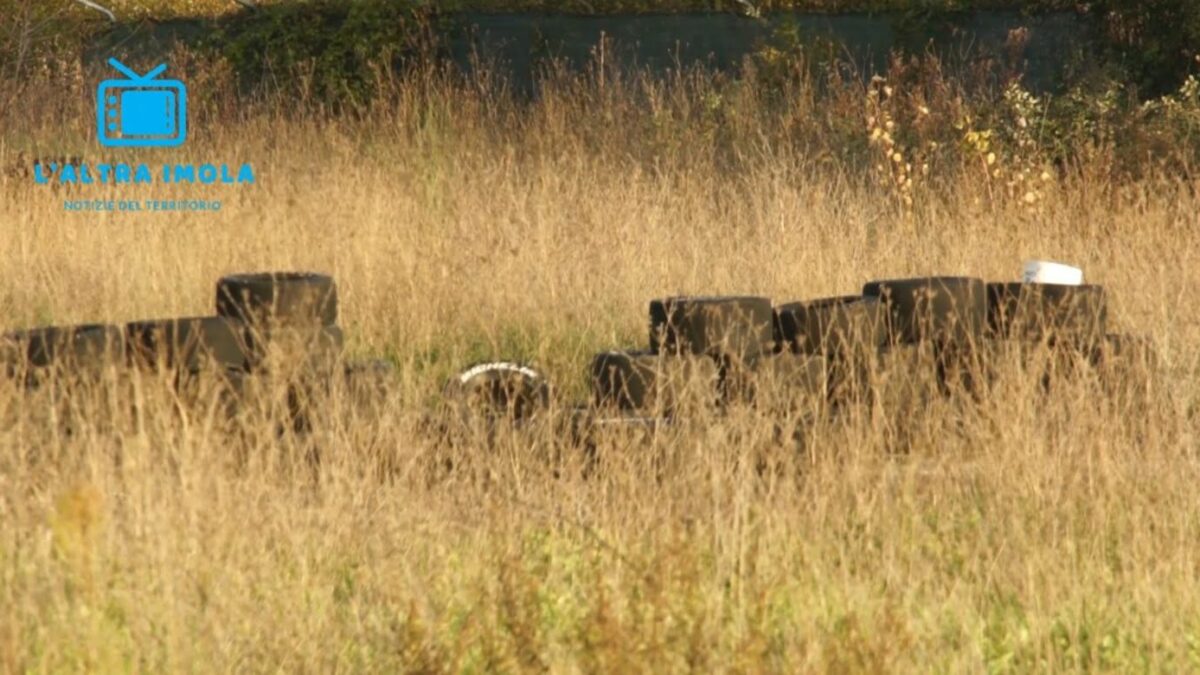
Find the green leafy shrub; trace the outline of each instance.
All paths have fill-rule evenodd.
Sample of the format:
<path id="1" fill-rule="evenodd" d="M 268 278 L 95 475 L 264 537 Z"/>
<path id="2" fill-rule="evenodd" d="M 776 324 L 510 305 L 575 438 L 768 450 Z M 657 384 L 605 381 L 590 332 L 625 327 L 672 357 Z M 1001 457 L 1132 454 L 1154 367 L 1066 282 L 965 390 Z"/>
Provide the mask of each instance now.
<path id="1" fill-rule="evenodd" d="M 1127 72 L 1130 80 L 1137 85 L 1143 97 L 1150 98 L 1161 96 L 1177 89 L 1196 65 L 1195 59 L 1200 52 L 1200 3 L 1195 0 L 1098 0 L 1090 9 L 1101 18 L 1110 56 L 1118 60 Z"/>
<path id="2" fill-rule="evenodd" d="M 410 63 L 433 48 L 431 25 L 434 14 L 424 3 L 399 0 L 304 0 L 300 2 L 270 6 L 253 13 L 221 20 L 213 34 L 201 47 L 227 60 L 244 88 L 268 87 L 314 99 L 338 107 L 364 104 L 372 98 L 377 86 L 380 68 Z"/>

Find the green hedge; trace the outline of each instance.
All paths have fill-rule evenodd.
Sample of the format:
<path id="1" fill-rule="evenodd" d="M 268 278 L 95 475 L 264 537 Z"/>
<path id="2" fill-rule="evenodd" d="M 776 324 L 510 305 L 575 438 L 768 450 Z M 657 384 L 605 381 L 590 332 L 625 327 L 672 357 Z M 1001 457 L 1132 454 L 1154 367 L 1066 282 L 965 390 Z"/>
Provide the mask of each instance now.
<path id="1" fill-rule="evenodd" d="M 452 0 L 439 6 L 461 11 L 502 12 L 556 12 L 578 14 L 657 13 L 693 11 L 746 13 L 750 7 L 761 12 L 785 11 L 789 10 L 824 13 L 878 11 L 962 11 L 1003 9 L 1029 11 L 1046 11 L 1072 9 L 1077 4 L 1071 0 L 748 0 L 744 3 L 736 0 Z"/>
<path id="2" fill-rule="evenodd" d="M 372 96 L 378 66 L 382 63 L 394 63 L 414 59 L 434 47 L 433 37 L 438 20 L 424 3 L 392 0 L 306 0 L 266 8 L 219 21 L 213 34 L 200 45 L 201 49 L 227 60 L 243 85 L 253 86 L 263 82 L 276 82 L 285 88 L 300 85 L 319 100 L 340 105 L 364 103 Z"/>
<path id="3" fill-rule="evenodd" d="M 1197 56 L 1200 52 L 1200 0 L 1095 0 L 1090 10 L 1101 19 L 1110 58 L 1123 69 L 1128 80 L 1137 86 L 1142 97 L 1156 97 L 1176 89 L 1187 75 L 1197 71 Z"/>
<path id="4" fill-rule="evenodd" d="M 739 6 L 735 0 L 452 0 L 435 3 L 421 0 L 293 0 L 223 18 L 208 47 L 228 60 L 244 82 L 258 82 L 269 74 L 275 79 L 305 68 L 309 91 L 323 100 L 356 101 L 371 97 L 372 65 L 382 59 L 401 60 L 434 48 L 439 38 L 459 25 L 452 16 L 463 10 L 525 10 L 602 12 L 694 9 L 733 10 Z M 1176 89 L 1186 76 L 1196 70 L 1196 50 L 1200 43 L 1200 0 L 1094 0 L 1085 12 L 1099 23 L 1110 66 L 1144 98 L 1158 96 Z M 1019 2 L 1004 0 L 748 0 L 767 10 L 790 8 L 836 10 L 853 8 L 906 9 L 915 15 L 928 16 L 947 11 L 1003 7 L 1035 11 L 1077 7 L 1075 0 L 1042 0 Z"/>
<path id="5" fill-rule="evenodd" d="M 355 102 L 372 96 L 373 65 L 381 60 L 402 61 L 434 47 L 438 37 L 455 28 L 454 13 L 464 11 L 537 11 L 603 14 L 621 12 L 664 12 L 690 10 L 745 12 L 740 0 L 281 0 L 264 2 L 260 10 L 229 13 L 214 19 L 217 30 L 201 50 L 224 58 L 245 84 L 287 80 L 303 70 L 308 91 L 322 100 Z M 1105 42 L 1108 64 L 1145 99 L 1176 90 L 1187 75 L 1198 71 L 1196 58 L 1200 43 L 1200 0 L 1044 0 L 745 0 L 763 11 L 794 9 L 812 11 L 902 10 L 926 17 L 940 12 L 1003 8 L 1027 11 L 1077 10 L 1096 18 Z M 39 58 L 53 60 L 72 51 L 63 42 L 107 27 L 76 4 L 29 3 L 25 0 L 0 0 L 0 13 L 11 20 L 0 24 L 0 76 L 19 79 L 34 71 Z M 160 11 L 180 5 L 174 0 L 146 1 Z"/>

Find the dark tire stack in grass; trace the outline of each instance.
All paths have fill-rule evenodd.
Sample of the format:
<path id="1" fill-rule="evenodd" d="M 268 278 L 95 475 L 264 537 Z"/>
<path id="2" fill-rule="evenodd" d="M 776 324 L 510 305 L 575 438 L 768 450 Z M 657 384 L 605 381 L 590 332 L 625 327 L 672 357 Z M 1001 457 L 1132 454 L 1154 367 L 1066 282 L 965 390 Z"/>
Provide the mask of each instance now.
<path id="1" fill-rule="evenodd" d="M 1050 344 L 1080 351 L 1094 349 L 1104 341 L 1107 325 L 1107 296 L 1104 288 L 1096 285 L 1068 286 L 1064 285 L 1021 283 L 991 283 L 987 285 L 989 331 L 995 338 L 1029 341 L 1045 341 Z"/>
<path id="2" fill-rule="evenodd" d="M 285 391 L 287 413 L 293 432 L 311 431 L 313 419 L 323 414 L 322 407 L 329 405 L 329 388 L 340 365 L 344 339 L 342 331 L 337 325 L 339 300 L 336 284 L 332 278 L 324 275 L 298 272 L 230 275 L 219 279 L 216 290 L 217 315 L 240 326 L 245 351 L 246 371 Z"/>
<path id="3" fill-rule="evenodd" d="M 64 435 L 73 435 L 82 422 L 85 412 L 97 412 L 95 422 L 106 425 L 125 415 L 127 403 L 112 386 L 113 376 L 126 363 L 126 351 L 121 327 L 107 324 L 88 324 L 75 326 L 53 326 L 10 332 L 0 336 L 0 374 L 6 386 L 31 390 L 42 390 L 38 399 L 46 404 L 46 421 L 53 421 Z M 94 405 L 82 405 L 85 400 Z"/>
<path id="4" fill-rule="evenodd" d="M 978 402 L 993 377 L 990 365 L 1001 348 L 1013 347 L 1018 354 L 1049 353 L 1043 384 L 1048 389 L 1060 375 L 1094 374 L 1110 394 L 1148 400 L 1158 363 L 1153 345 L 1145 338 L 1108 332 L 1107 294 L 1100 286 L 984 282 L 976 278 L 936 276 L 868 282 L 860 294 L 772 305 L 768 298 L 749 296 L 678 296 L 650 301 L 649 349 L 604 351 L 590 363 L 591 403 L 567 415 L 563 433 L 585 444 L 596 428 L 658 429 L 689 416 L 701 418 L 746 405 L 784 420 L 810 419 L 817 412 L 879 411 L 898 424 L 918 417 L 934 400 L 966 394 Z M 253 401 L 280 420 L 281 432 L 309 433 L 315 420 L 330 413 L 332 384 L 343 376 L 357 402 L 384 399 L 391 370 L 387 364 L 347 365 L 342 360 L 344 336 L 337 324 L 339 298 L 334 279 L 317 273 L 282 272 L 226 276 L 216 284 L 215 315 L 135 322 L 122 326 L 98 324 L 39 328 L 0 334 L 0 375 L 24 387 L 39 387 L 60 377 L 95 381 L 123 369 L 165 374 L 177 390 L 190 391 L 206 374 L 215 375 L 224 409 L 235 417 Z M 552 418 L 553 392 L 542 373 L 516 362 L 491 362 L 474 366 L 451 380 L 443 392 L 449 414 L 436 420 L 439 431 L 476 427 L 485 431 L 490 443 L 500 426 L 525 427 Z"/>
<path id="5" fill-rule="evenodd" d="M 776 308 L 776 338 L 781 352 L 821 357 L 828 363 L 828 395 L 832 403 L 840 405 L 866 402 L 870 391 L 870 376 L 887 337 L 883 305 L 875 298 L 860 296 L 842 296 L 810 301 L 786 303 Z"/>
<path id="6" fill-rule="evenodd" d="M 615 350 L 599 353 L 593 357 L 590 371 L 595 406 L 602 409 L 652 417 L 669 417 L 682 407 L 707 408 L 717 404 L 719 392 L 720 368 L 716 360 L 701 356 L 671 354 L 646 350 L 623 351 Z"/>
<path id="7" fill-rule="evenodd" d="M 832 413 L 866 410 L 885 417 L 903 446 L 911 434 L 906 431 L 936 399 L 961 396 L 978 403 L 991 381 L 993 357 L 1002 345 L 1014 345 L 1022 351 L 1044 346 L 1064 364 L 1058 372 L 1072 373 L 1083 367 L 1098 372 L 1104 382 L 1146 388 L 1157 361 L 1148 340 L 1107 333 L 1107 302 L 1103 287 L 1024 283 L 988 283 L 972 277 L 933 276 L 867 282 L 860 294 L 786 303 L 771 308 L 768 299 L 755 297 L 678 297 L 650 301 L 650 349 L 602 352 L 594 357 L 589 369 L 595 397 L 591 417 L 641 424 L 647 419 L 671 420 L 682 409 L 672 385 L 687 379 L 679 374 L 697 370 L 695 362 L 716 368 L 710 379 L 710 412 L 741 403 L 758 405 L 769 398 L 759 394 L 780 385 L 794 393 L 822 398 Z M 768 408 L 770 414 L 794 414 L 796 409 Z"/>
<path id="8" fill-rule="evenodd" d="M 779 350 L 776 334 L 776 315 L 769 299 L 752 296 L 679 296 L 653 300 L 649 305 L 650 332 L 648 349 L 606 351 L 593 356 L 589 374 L 593 391 L 595 416 L 610 427 L 623 421 L 644 425 L 646 420 L 668 421 L 679 416 L 716 414 L 730 406 L 747 405 L 765 406 L 780 403 L 777 391 L 823 393 L 827 385 L 824 357 Z M 786 402 L 777 409 L 783 415 Z"/>
<path id="9" fill-rule="evenodd" d="M 869 282 L 863 288 L 863 297 L 878 299 L 883 308 L 887 339 L 884 348 L 893 350 L 925 344 L 932 349 L 932 359 L 919 361 L 933 366 L 932 376 L 944 392 L 959 390 L 974 391 L 979 384 L 980 366 L 984 357 L 985 332 L 987 323 L 987 300 L 986 285 L 983 280 L 969 277 L 923 277 Z"/>
<path id="10" fill-rule="evenodd" d="M 342 364 L 343 334 L 337 323 L 338 294 L 333 278 L 318 273 L 277 272 L 226 276 L 217 281 L 215 315 L 138 321 L 119 326 L 107 325 L 58 326 L 11 332 L 0 336 L 0 366 L 3 374 L 33 388 L 59 376 L 76 379 L 106 372 L 136 371 L 163 375 L 186 400 L 215 382 L 220 408 L 233 418 L 246 408 L 248 395 L 263 388 L 262 380 L 270 379 L 281 386 L 287 423 L 294 431 L 309 431 L 315 416 L 322 414 L 333 379 L 343 372 L 353 390 L 355 381 L 369 376 L 376 391 L 383 380 L 380 367 L 360 368 Z"/>
<path id="11" fill-rule="evenodd" d="M 109 367 L 123 364 L 125 360 L 125 344 L 120 327 L 106 324 L 88 324 L 75 326 L 54 326 L 9 332 L 0 337 L 0 359 L 5 375 L 22 380 L 27 385 L 36 386 L 53 375 L 72 373 L 81 376 L 95 376 Z"/>

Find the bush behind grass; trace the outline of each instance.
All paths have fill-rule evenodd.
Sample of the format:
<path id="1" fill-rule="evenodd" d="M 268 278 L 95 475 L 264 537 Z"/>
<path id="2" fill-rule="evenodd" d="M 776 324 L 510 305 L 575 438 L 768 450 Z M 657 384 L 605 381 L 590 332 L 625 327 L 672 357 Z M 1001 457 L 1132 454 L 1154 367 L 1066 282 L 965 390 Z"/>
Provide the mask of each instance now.
<path id="1" fill-rule="evenodd" d="M 462 27 L 452 17 L 463 11 L 525 11 L 576 12 L 586 14 L 692 11 L 747 11 L 744 4 L 723 1 L 662 3 L 614 2 L 476 0 L 435 3 L 411 0 L 306 0 L 263 3 L 257 11 L 229 12 L 234 2 L 211 7 L 200 0 L 180 2 L 117 4 L 113 6 L 125 20 L 192 18 L 217 21 L 221 28 L 208 44 L 217 55 L 231 62 L 239 73 L 261 81 L 264 66 L 273 67 L 270 76 L 294 78 L 299 66 L 305 66 L 319 94 L 328 101 L 355 101 L 370 93 L 364 90 L 373 62 L 409 55 L 421 43 L 429 44 Z M 1195 73 L 1200 41 L 1200 6 L 1187 0 L 1100 0 L 1082 5 L 1070 0 L 967 2 L 960 0 L 765 0 L 753 11 L 894 11 L 916 21 L 986 9 L 1018 9 L 1024 12 L 1075 11 L 1096 21 L 1108 62 L 1119 71 L 1119 80 L 1136 88 L 1141 99 L 1160 97 L 1178 88 L 1189 73 Z M 70 2 L 36 3 L 2 0 L 0 12 L 13 18 L 0 34 L 0 56 L 6 64 L 0 75 L 20 79 L 45 63 L 77 51 L 69 45 L 101 29 L 93 14 Z"/>

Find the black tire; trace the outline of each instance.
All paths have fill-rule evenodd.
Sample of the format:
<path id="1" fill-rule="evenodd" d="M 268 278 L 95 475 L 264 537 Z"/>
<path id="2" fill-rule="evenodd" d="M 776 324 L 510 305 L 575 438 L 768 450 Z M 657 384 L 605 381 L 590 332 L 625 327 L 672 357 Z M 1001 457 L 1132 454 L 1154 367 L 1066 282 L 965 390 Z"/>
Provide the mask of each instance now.
<path id="1" fill-rule="evenodd" d="M 877 298 L 886 308 L 889 340 L 896 344 L 915 344 L 928 341 L 942 346 L 967 347 L 975 345 L 983 337 L 987 318 L 987 300 L 986 285 L 981 279 L 965 277 L 925 277 L 868 282 L 863 289 L 863 296 Z"/>
<path id="2" fill-rule="evenodd" d="M 242 321 L 255 326 L 292 325 L 307 325 L 334 326 L 338 318 L 338 295 L 335 280 L 325 275 L 302 272 L 272 272 L 267 273 L 230 275 L 221 278 L 217 283 L 216 296 L 216 309 L 219 316 Z"/>
<path id="3" fill-rule="evenodd" d="M 844 296 L 810 301 L 787 303 L 775 309 L 779 337 L 786 351 L 837 358 L 849 358 L 863 349 L 876 353 L 887 341 L 886 323 L 883 314 L 884 306 L 876 297 Z"/>
<path id="4" fill-rule="evenodd" d="M 243 323 L 221 317 L 191 317 L 187 318 L 133 322 L 126 325 L 125 332 L 129 357 L 134 365 L 156 369 L 163 368 L 189 372 L 196 372 L 211 367 L 226 369 L 244 370 L 248 364 L 248 347 Z"/>
<path id="5" fill-rule="evenodd" d="M 657 414 L 673 414 L 678 408 L 692 403 L 707 407 L 716 403 L 720 375 L 716 363 L 707 357 L 673 356 L 642 351 L 610 351 L 597 354 L 592 361 L 590 372 L 596 406 L 601 408 L 628 411 L 653 412 Z M 693 401 L 697 394 L 700 400 Z"/>
<path id="6" fill-rule="evenodd" d="M 468 423 L 475 421 L 493 422 L 503 420 L 518 422 L 529 420 L 549 407 L 551 395 L 549 384 L 543 375 L 529 366 L 508 362 L 490 362 L 472 366 L 450 380 L 445 389 L 446 397 L 462 421 Z"/>
<path id="7" fill-rule="evenodd" d="M 655 405 L 658 356 L 650 352 L 632 352 L 610 351 L 597 354 L 593 357 L 590 370 L 591 381 L 595 402 L 598 407 L 626 410 L 641 410 Z"/>
<path id="8" fill-rule="evenodd" d="M 828 358 L 828 374 L 829 396 L 832 402 L 840 404 L 863 400 L 867 395 L 869 373 L 877 362 L 879 353 L 888 340 L 885 306 L 876 297 L 842 296 L 806 302 L 789 303 L 776 308 L 778 337 L 785 353 L 814 354 Z"/>
<path id="9" fill-rule="evenodd" d="M 121 327 L 104 324 L 89 324 L 76 326 L 48 327 L 12 332 L 0 337 L 1 351 L 5 353 L 13 369 L 27 370 L 54 367 L 86 367 L 119 364 L 125 360 L 125 340 Z"/>
<path id="10" fill-rule="evenodd" d="M 737 297 L 676 297 L 652 301 L 650 305 L 650 348 L 653 353 L 704 355 L 737 363 L 751 363 L 774 352 L 774 313 L 770 300 L 762 297 L 741 296 Z"/>
<path id="11" fill-rule="evenodd" d="M 652 299 L 649 304 L 649 347 L 650 353 L 658 353 L 665 338 L 664 331 L 669 318 L 668 307 L 671 299 Z"/>
<path id="12" fill-rule="evenodd" d="M 327 416 L 333 378 L 339 369 L 344 341 L 343 331 L 338 326 L 325 326 L 305 343 L 298 362 L 286 369 L 288 380 L 288 405 L 292 420 L 293 432 L 306 433 L 312 430 L 312 421 L 323 414 Z"/>
<path id="13" fill-rule="evenodd" d="M 224 368 L 228 374 L 239 372 L 250 377 L 241 377 L 239 381 L 252 384 L 246 388 L 248 392 L 259 393 L 281 387 L 286 394 L 287 423 L 281 422 L 280 431 L 289 426 L 294 433 L 311 432 L 313 420 L 328 415 L 328 404 L 334 377 L 340 373 L 343 333 L 338 326 L 311 328 L 277 325 L 270 329 L 255 329 L 236 321 L 229 321 L 230 325 L 239 333 L 233 343 L 245 345 L 242 366 Z"/>
<path id="14" fill-rule="evenodd" d="M 1103 287 L 1096 285 L 1069 286 L 1065 285 L 1012 283 L 988 283 L 987 287 L 988 305 L 988 328 L 991 335 L 1000 338 L 1039 341 L 1045 340 L 1053 345 L 1071 346 L 1086 351 L 1098 346 L 1106 334 L 1107 318 L 1107 297 Z"/>

